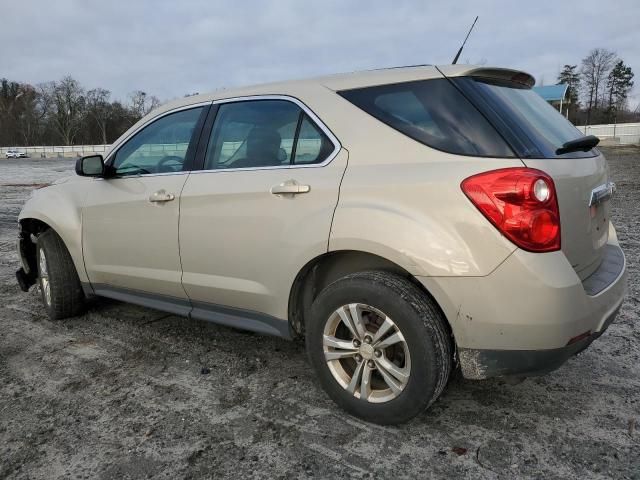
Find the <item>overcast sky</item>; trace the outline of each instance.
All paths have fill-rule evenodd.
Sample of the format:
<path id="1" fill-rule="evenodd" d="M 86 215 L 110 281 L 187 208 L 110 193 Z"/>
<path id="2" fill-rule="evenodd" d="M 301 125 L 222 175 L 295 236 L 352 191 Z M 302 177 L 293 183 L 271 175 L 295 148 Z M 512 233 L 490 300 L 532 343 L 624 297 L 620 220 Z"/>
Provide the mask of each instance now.
<path id="1" fill-rule="evenodd" d="M 480 18 L 459 63 L 478 63 L 519 68 L 533 74 L 539 82 L 554 83 L 558 72 L 565 63 L 576 64 L 595 46 L 614 50 L 635 72 L 640 85 L 640 0 L 520 1 L 373 1 L 325 0 L 317 1 L 169 0 L 0 0 L 0 77 L 34 84 L 72 74 L 87 88 L 102 87 L 111 90 L 116 98 L 126 99 L 129 92 L 140 89 L 165 100 L 193 92 L 323 74 L 402 65 L 450 63 L 476 13 Z M 640 88 L 634 88 L 633 104 L 638 103 Z"/>

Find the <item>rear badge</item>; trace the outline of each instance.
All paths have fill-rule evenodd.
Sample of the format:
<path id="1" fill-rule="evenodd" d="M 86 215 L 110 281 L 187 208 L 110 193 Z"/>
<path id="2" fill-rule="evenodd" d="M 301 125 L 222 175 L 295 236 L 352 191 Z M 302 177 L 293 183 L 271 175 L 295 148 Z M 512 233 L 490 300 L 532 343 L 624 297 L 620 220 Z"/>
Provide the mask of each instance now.
<path id="1" fill-rule="evenodd" d="M 611 199 L 616 189 L 615 182 L 606 182 L 608 183 L 599 186 L 593 189 L 590 196 L 589 207 L 591 207 L 592 217 L 595 210 L 594 207 L 603 202 Z"/>

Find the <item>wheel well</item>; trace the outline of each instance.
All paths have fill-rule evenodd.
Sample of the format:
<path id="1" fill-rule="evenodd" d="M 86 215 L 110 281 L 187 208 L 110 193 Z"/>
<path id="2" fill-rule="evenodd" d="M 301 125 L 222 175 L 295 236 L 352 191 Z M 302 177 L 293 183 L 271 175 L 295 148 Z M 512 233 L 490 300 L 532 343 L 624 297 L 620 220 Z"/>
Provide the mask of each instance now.
<path id="1" fill-rule="evenodd" d="M 22 231 L 25 231 L 31 234 L 35 234 L 36 235 L 43 232 L 51 227 L 46 223 L 40 220 L 32 218 L 25 218 L 19 221 L 22 227 Z"/>
<path id="2" fill-rule="evenodd" d="M 382 257 L 365 252 L 346 250 L 327 253 L 317 257 L 306 265 L 298 274 L 292 287 L 289 302 L 289 323 L 293 336 L 301 337 L 304 333 L 305 327 L 305 318 L 308 318 L 311 306 L 318 294 L 327 286 L 340 278 L 353 273 L 373 270 L 391 272 L 404 277 L 415 285 L 428 296 L 440 310 L 453 344 L 455 348 L 452 330 L 444 313 L 429 291 L 410 273 L 400 266 Z"/>
<path id="3" fill-rule="evenodd" d="M 31 218 L 26 218 L 19 221 L 21 228 L 19 236 L 19 248 L 20 254 L 23 258 L 23 263 L 28 269 L 27 274 L 33 276 L 37 270 L 36 269 L 36 248 L 33 236 L 36 236 L 51 228 L 48 224 L 40 220 Z"/>

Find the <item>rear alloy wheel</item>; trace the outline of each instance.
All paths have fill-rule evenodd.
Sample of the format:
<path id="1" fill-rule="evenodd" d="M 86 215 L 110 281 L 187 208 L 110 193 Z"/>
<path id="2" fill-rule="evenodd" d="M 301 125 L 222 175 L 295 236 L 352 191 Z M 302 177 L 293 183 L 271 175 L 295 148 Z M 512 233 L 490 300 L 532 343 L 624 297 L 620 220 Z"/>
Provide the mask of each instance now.
<path id="1" fill-rule="evenodd" d="M 338 383 L 356 398 L 375 403 L 382 403 L 393 399 L 402 392 L 409 380 L 411 369 L 411 362 L 409 349 L 402 333 L 393 320 L 376 308 L 361 303 L 354 303 L 339 307 L 331 316 L 325 326 L 323 338 L 325 360 L 329 369 Z"/>
<path id="2" fill-rule="evenodd" d="M 371 422 L 383 424 L 394 424 L 407 421 L 429 406 L 441 393 L 448 380 L 452 365 L 452 343 L 442 314 L 431 298 L 406 278 L 392 273 L 372 271 L 348 275 L 327 286 L 315 299 L 306 327 L 306 342 L 309 358 L 323 387 L 335 402 L 350 413 Z"/>

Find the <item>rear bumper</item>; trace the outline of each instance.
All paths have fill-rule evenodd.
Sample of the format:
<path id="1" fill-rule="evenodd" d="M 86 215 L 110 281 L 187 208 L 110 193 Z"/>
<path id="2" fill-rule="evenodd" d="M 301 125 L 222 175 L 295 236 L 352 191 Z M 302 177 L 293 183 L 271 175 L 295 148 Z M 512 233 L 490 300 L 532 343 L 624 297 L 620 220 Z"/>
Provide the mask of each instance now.
<path id="1" fill-rule="evenodd" d="M 585 348 L 603 333 L 616 317 L 625 296 L 627 274 L 624 256 L 616 242 L 612 241 L 608 246 L 602 264 L 591 277 L 581 281 L 562 252 L 538 254 L 517 250 L 492 273 L 484 277 L 419 278 L 440 304 L 453 330 L 463 375 L 467 378 L 478 379 L 507 375 L 533 375 L 546 373 L 559 367 L 569 358 Z"/>
<path id="2" fill-rule="evenodd" d="M 616 309 L 605 322 L 601 330 L 571 344 L 560 348 L 544 350 L 491 350 L 469 349 L 462 348 L 458 350 L 459 358 L 464 378 L 481 379 L 504 376 L 532 376 L 543 375 L 559 368 L 570 358 L 589 347 L 593 341 L 600 337 L 614 320 L 620 309 Z"/>

